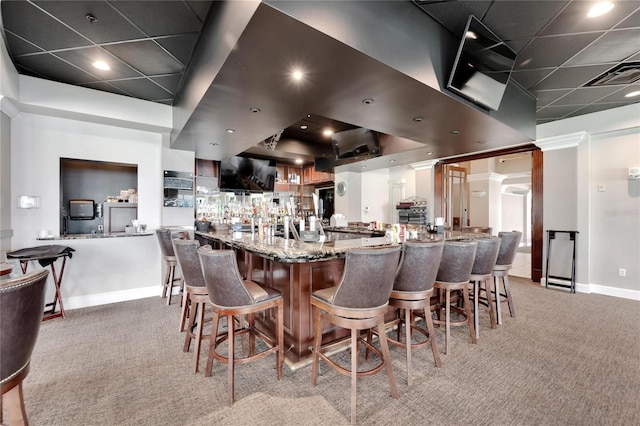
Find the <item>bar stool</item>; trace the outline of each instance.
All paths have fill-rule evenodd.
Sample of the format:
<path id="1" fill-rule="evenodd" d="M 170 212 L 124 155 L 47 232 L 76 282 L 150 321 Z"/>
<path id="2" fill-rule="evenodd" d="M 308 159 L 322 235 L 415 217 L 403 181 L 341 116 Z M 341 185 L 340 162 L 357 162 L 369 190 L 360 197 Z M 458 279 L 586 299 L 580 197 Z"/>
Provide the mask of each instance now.
<path id="1" fill-rule="evenodd" d="M 6 403 L 5 407 L 8 415 L 8 425 L 24 425 L 28 424 L 26 411 L 24 403 L 22 383 L 29 373 L 31 355 L 36 344 L 43 317 L 43 311 L 48 270 L 42 269 L 34 272 L 0 282 L 0 333 L 2 340 L 0 347 L 0 423 L 4 424 L 3 419 L 3 398 Z"/>
<path id="2" fill-rule="evenodd" d="M 489 312 L 491 328 L 496 328 L 496 320 L 491 293 L 492 291 L 493 271 L 496 261 L 501 241 L 500 237 L 491 237 L 489 238 L 481 238 L 477 239 L 477 246 L 475 258 L 470 277 L 470 280 L 473 284 L 474 293 L 473 294 L 474 305 L 473 312 L 476 338 L 479 338 L 479 315 L 480 293 L 484 291 Z M 484 282 L 484 290 L 482 285 Z"/>
<path id="3" fill-rule="evenodd" d="M 384 321 L 400 258 L 400 245 L 386 248 L 352 249 L 347 251 L 343 273 L 340 283 L 336 286 L 312 292 L 311 299 L 314 318 L 314 340 L 311 384 L 316 385 L 320 359 L 324 360 L 329 366 L 340 373 L 351 377 L 351 423 L 356 424 L 356 396 L 357 378 L 376 374 L 385 367 L 393 398 L 399 398 L 393 374 Z M 351 330 L 351 369 L 343 367 L 329 357 L 329 352 L 321 346 L 323 331 L 323 319 L 337 326 Z M 382 361 L 374 367 L 363 371 L 358 371 L 358 342 L 363 343 L 367 349 L 373 351 Z M 360 336 L 360 331 L 369 329 L 377 326 L 381 351 Z"/>
<path id="4" fill-rule="evenodd" d="M 162 254 L 166 270 L 162 285 L 163 285 L 162 298 L 167 298 L 167 305 L 170 305 L 172 292 L 174 286 L 180 286 L 180 291 L 183 292 L 183 280 L 179 277 L 175 277 L 175 269 L 177 265 L 177 262 L 172 244 L 172 238 L 189 239 L 188 233 L 182 232 L 172 233 L 169 228 L 160 228 L 156 230 L 156 235 L 158 239 Z M 181 307 L 182 305 L 182 299 L 180 299 Z"/>
<path id="5" fill-rule="evenodd" d="M 513 261 L 521 239 L 522 233 L 518 231 L 512 231 L 510 232 L 499 232 L 498 236 L 501 238 L 500 248 L 493 272 L 495 283 L 494 290 L 498 325 L 502 325 L 501 308 L 501 302 L 507 301 L 511 318 L 516 316 L 515 308 L 510 290 L 508 273 L 512 266 Z M 506 300 L 501 300 L 502 296 Z"/>
<path id="6" fill-rule="evenodd" d="M 274 289 L 267 287 L 263 288 L 251 280 L 243 281 L 239 273 L 235 252 L 231 250 L 213 250 L 207 245 L 198 250 L 205 282 L 213 313 L 212 330 L 217 330 L 221 316 L 227 316 L 227 334 L 219 337 L 212 337 L 210 341 L 205 376 L 210 377 L 214 359 L 227 363 L 228 393 L 228 406 L 234 405 L 234 370 L 236 364 L 242 364 L 262 358 L 271 353 L 276 352 L 276 367 L 278 380 L 282 379 L 282 368 L 284 352 L 283 303 L 282 295 Z M 249 334 L 249 352 L 247 356 L 235 357 L 235 334 Z M 275 330 L 275 337 L 271 337 L 255 327 L 255 313 L 264 312 L 262 320 L 274 322 Z M 260 352 L 255 353 L 255 340 L 257 336 L 269 346 Z M 242 321 L 236 331 L 234 316 L 248 315 L 248 321 Z M 228 352 L 226 357 L 215 350 L 226 340 Z M 268 312 L 271 308 L 276 308 L 276 319 Z"/>
<path id="7" fill-rule="evenodd" d="M 390 343 L 406 348 L 407 370 L 407 380 L 409 387 L 412 383 L 411 364 L 411 353 L 412 349 L 430 345 L 433 355 L 436 367 L 441 367 L 441 362 L 437 345 L 431 313 L 431 298 L 434 292 L 433 288 L 443 251 L 444 240 L 432 242 L 419 242 L 407 241 L 403 245 L 401 264 L 395 279 L 394 286 L 389 299 L 389 304 L 397 309 L 398 317 L 391 325 L 397 324 L 397 339 L 388 338 Z M 419 316 L 424 315 L 426 330 L 417 326 L 413 319 L 413 310 L 420 310 Z M 426 340 L 418 343 L 411 343 L 413 331 L 423 334 Z M 405 341 L 401 342 L 401 336 L 403 325 L 405 329 Z"/>
<path id="8" fill-rule="evenodd" d="M 475 258 L 477 240 L 450 240 L 445 243 L 434 287 L 439 291 L 439 300 L 436 306 L 437 310 L 437 318 L 432 321 L 439 325 L 445 325 L 445 353 L 450 354 L 450 327 L 468 325 L 472 343 L 477 344 L 469 298 L 469 289 L 471 272 Z M 452 306 L 452 292 L 458 292 L 462 290 L 463 307 Z M 451 310 L 460 315 L 462 319 L 455 321 L 451 321 Z M 445 309 L 445 320 L 441 320 L 441 310 Z"/>
<path id="9" fill-rule="evenodd" d="M 175 239 L 172 241 L 174 252 L 183 275 L 184 285 L 184 298 L 179 329 L 181 333 L 184 329 L 188 318 L 188 323 L 183 348 L 183 352 L 188 352 L 192 340 L 195 340 L 194 356 L 195 358 L 195 372 L 198 373 L 201 344 L 202 340 L 208 340 L 211 335 L 203 335 L 203 329 L 205 321 L 211 321 L 211 318 L 205 319 L 205 309 L 209 302 L 208 292 L 204 280 L 198 251 L 201 243 L 197 240 L 185 240 Z M 211 330 L 214 334 L 218 330 Z"/>

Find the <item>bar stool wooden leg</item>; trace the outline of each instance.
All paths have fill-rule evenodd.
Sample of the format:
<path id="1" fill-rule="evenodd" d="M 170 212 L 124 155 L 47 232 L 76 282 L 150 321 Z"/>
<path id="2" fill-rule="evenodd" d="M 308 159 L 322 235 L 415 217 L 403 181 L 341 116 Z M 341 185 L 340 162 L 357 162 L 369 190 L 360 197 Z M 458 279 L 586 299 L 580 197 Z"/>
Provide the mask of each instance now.
<path id="1" fill-rule="evenodd" d="M 476 334 L 474 325 L 474 321 L 471 310 L 469 296 L 469 291 L 467 287 L 462 288 L 463 294 L 463 298 L 464 308 L 467 318 L 470 334 L 471 339 L 473 344 L 477 344 Z"/>
<path id="2" fill-rule="evenodd" d="M 433 320 L 431 316 L 431 311 L 429 306 L 426 306 L 424 310 L 425 316 L 425 320 L 427 328 L 431 342 L 432 351 L 436 367 L 441 367 L 441 362 L 440 358 L 439 351 L 437 344 Z"/>

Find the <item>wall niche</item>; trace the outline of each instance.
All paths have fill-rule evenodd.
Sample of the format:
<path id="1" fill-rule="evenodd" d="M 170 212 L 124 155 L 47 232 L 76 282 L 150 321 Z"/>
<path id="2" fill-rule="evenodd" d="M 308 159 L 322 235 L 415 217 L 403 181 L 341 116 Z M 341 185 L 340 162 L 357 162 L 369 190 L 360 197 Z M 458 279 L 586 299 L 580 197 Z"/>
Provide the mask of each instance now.
<path id="1" fill-rule="evenodd" d="M 104 218 L 105 204 L 107 199 L 120 203 L 129 203 L 127 194 L 129 190 L 136 190 L 138 186 L 138 164 L 119 163 L 61 158 L 60 163 L 61 184 L 60 217 L 62 234 L 86 234 L 100 232 L 104 229 L 105 222 Z M 70 204 L 71 200 L 84 200 L 93 201 L 94 205 L 93 215 L 82 219 L 75 219 L 70 217 Z"/>

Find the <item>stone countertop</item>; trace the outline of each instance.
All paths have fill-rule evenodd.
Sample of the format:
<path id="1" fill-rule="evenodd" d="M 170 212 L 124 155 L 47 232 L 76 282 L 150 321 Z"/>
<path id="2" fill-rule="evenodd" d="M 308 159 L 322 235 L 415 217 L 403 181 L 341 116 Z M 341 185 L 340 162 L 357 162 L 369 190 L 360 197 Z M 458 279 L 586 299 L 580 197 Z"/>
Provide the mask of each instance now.
<path id="1" fill-rule="evenodd" d="M 347 250 L 351 248 L 392 245 L 386 237 L 357 238 L 346 240 L 329 241 L 313 243 L 303 242 L 292 239 L 285 239 L 281 237 L 265 237 L 261 238 L 256 234 L 241 232 L 230 233 L 226 232 L 204 232 L 196 231 L 195 234 L 204 238 L 221 242 L 230 246 L 252 252 L 273 260 L 288 263 L 298 263 L 344 257 Z"/>
<path id="2" fill-rule="evenodd" d="M 63 240 L 93 239 L 115 238 L 126 237 L 130 237 L 149 236 L 154 235 L 153 232 L 147 232 L 149 231 L 141 233 L 126 233 L 122 232 L 118 233 L 109 233 L 71 234 L 60 236 L 55 236 L 43 238 L 36 238 L 40 241 Z"/>

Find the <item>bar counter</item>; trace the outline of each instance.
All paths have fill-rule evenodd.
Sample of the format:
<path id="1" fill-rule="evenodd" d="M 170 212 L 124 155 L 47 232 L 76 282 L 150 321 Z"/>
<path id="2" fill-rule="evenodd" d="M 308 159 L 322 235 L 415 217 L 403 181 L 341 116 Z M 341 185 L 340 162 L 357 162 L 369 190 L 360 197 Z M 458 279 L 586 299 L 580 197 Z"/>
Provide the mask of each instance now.
<path id="1" fill-rule="evenodd" d="M 310 361 L 313 338 L 313 322 L 310 298 L 312 292 L 337 285 L 342 277 L 345 253 L 349 248 L 371 246 L 386 246 L 392 244 L 384 237 L 357 238 L 345 240 L 327 241 L 323 243 L 307 243 L 276 237 L 266 237 L 260 238 L 258 234 L 219 232 L 203 232 L 195 231 L 195 237 L 203 244 L 211 244 L 213 248 L 235 250 L 241 275 L 265 286 L 274 288 L 283 294 L 284 304 L 285 358 L 290 368 L 295 369 Z M 323 344 L 336 342 L 349 336 L 349 330 L 332 328 L 325 324 Z M 259 318 L 262 326 L 272 330 L 274 326 L 270 317 Z"/>

